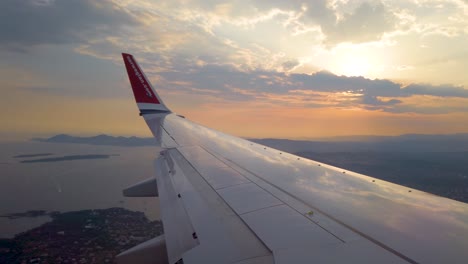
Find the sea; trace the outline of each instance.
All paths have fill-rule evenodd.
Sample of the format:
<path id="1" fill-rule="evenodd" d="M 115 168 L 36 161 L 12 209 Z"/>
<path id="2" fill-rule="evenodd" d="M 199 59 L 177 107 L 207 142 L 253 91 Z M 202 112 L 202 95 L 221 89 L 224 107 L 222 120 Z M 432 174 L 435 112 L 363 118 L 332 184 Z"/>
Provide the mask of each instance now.
<path id="1" fill-rule="evenodd" d="M 41 225 L 51 220 L 48 212 L 65 212 L 92 209 L 104 209 L 116 207 L 120 207 L 133 211 L 143 212 L 149 220 L 159 220 L 159 202 L 157 198 L 127 198 L 122 195 L 122 190 L 131 185 L 154 176 L 154 160 L 159 154 L 160 149 L 153 146 L 134 147 L 102 146 L 79 144 L 71 144 L 29 141 L 9 142 L 0 143 L 0 238 L 11 238 L 20 233 Z M 44 211 L 48 213 L 36 214 L 30 212 Z"/>

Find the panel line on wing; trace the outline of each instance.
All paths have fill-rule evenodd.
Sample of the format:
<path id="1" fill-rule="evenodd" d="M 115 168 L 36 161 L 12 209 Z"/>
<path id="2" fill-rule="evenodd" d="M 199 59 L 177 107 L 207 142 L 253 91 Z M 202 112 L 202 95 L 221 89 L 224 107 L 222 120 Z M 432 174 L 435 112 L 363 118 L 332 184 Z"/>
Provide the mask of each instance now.
<path id="1" fill-rule="evenodd" d="M 241 218 L 256 235 L 275 255 L 278 250 L 289 249 L 299 247 L 303 244 L 320 246 L 331 245 L 338 245 L 343 243 L 343 241 L 321 228 L 315 223 L 279 199 L 269 191 L 250 180 L 248 183 L 231 186 L 220 189 L 216 189 L 212 187 L 220 196 Z M 211 185 L 210 180 L 211 175 L 207 175 L 210 167 L 221 168 L 225 168 L 231 171 L 231 175 L 241 175 L 248 179 L 244 174 L 238 171 L 221 159 L 204 148 L 199 146 L 177 148 L 206 181 Z"/>
<path id="2" fill-rule="evenodd" d="M 214 190 L 218 190 L 216 191 L 231 187 L 240 185 L 249 184 L 249 182 L 245 182 L 247 183 L 241 183 L 233 185 L 226 186 L 224 187 L 217 188 Z"/>
<path id="3" fill-rule="evenodd" d="M 305 202 L 298 197 L 280 188 L 274 184 L 267 181 L 258 175 L 251 171 L 247 169 L 240 166 L 230 159 L 225 159 L 232 163 L 265 182 L 266 183 L 287 194 L 297 200 L 310 207 L 320 213 L 329 218 L 359 235 L 370 241 L 381 248 L 390 252 L 409 263 L 418 264 L 418 262 L 412 259 L 400 252 L 386 245 L 381 242 L 358 230 L 354 228 L 326 213 L 321 210 L 310 205 Z M 342 239 L 329 230 L 323 227 L 319 223 L 313 222 L 329 233 L 346 244 L 346 242 Z M 292 206 L 291 208 L 295 210 Z"/>
<path id="4" fill-rule="evenodd" d="M 240 214 L 241 216 L 251 213 L 261 210 L 268 209 L 274 207 L 282 206 L 286 204 L 282 203 L 281 204 L 277 204 L 261 208 L 256 209 L 251 211 L 243 212 L 245 213 Z"/>
<path id="5" fill-rule="evenodd" d="M 200 241 L 200 245 L 184 255 L 184 260 L 188 263 L 207 263 L 207 259 L 216 260 L 217 263 L 238 263 L 247 258 L 265 258 L 263 263 L 273 263 L 273 258 L 271 250 L 256 235 L 220 196 L 193 166 L 187 158 L 183 156 L 179 149 L 175 148 L 166 152 L 173 162 L 172 179 L 176 189 L 181 195 L 180 199 L 184 202 Z"/>
<path id="6" fill-rule="evenodd" d="M 192 223 L 188 215 L 184 204 L 178 197 L 169 174 L 167 166 L 171 166 L 167 163 L 166 155 L 164 155 L 155 160 L 155 166 L 161 205 L 161 218 L 164 224 L 164 231 L 166 235 L 166 242 L 168 254 L 168 258 L 171 263 L 174 263 L 181 259 L 184 253 L 200 244 L 198 240 L 191 236 L 195 232 L 193 228 Z"/>
<path id="7" fill-rule="evenodd" d="M 291 198 L 295 199 L 303 205 L 301 207 L 307 208 L 302 212 L 298 210 L 298 206 L 292 206 L 291 202 L 287 202 L 283 199 L 279 197 L 270 190 L 266 189 L 264 183 L 265 184 L 272 187 L 276 189 L 278 192 L 282 192 L 285 194 L 291 196 L 287 192 L 257 176 L 245 168 L 241 167 L 231 160 L 227 159 L 227 161 L 232 163 L 232 165 L 228 164 L 224 161 L 220 159 L 223 162 L 228 166 L 235 170 L 246 177 L 250 179 L 255 183 L 261 188 L 275 197 L 282 201 L 294 210 L 299 214 L 303 216 L 312 222 L 337 239 L 344 243 L 348 242 L 342 238 L 322 225 L 317 221 L 315 221 L 309 217 L 307 217 L 307 213 L 312 211 L 306 209 L 313 209 L 319 211 L 313 208 L 301 201 L 292 196 Z M 255 177 L 255 180 L 251 178 L 252 176 Z M 262 184 L 258 181 L 262 181 L 264 184 Z M 244 173 L 239 170 L 244 170 Z M 247 175 L 251 173 L 250 177 Z"/>
<path id="8" fill-rule="evenodd" d="M 179 145 L 177 142 L 177 140 L 164 128 L 165 127 L 161 125 L 161 127 L 169 137 L 173 140 L 175 144 Z"/>
<path id="9" fill-rule="evenodd" d="M 336 238 L 344 243 L 347 242 L 329 230 L 322 226 L 317 222 L 310 218 L 305 215 L 306 212 L 310 212 L 310 210 L 303 210 L 304 212 L 298 210 L 297 206 L 292 206 L 290 202 L 286 202 L 276 194 L 272 193 L 271 190 L 267 190 L 264 185 L 259 184 L 259 181 L 263 181 L 262 182 L 289 196 L 302 204 L 302 207 L 309 209 L 314 209 L 305 203 L 294 197 L 290 195 L 286 192 L 278 187 L 272 184 L 248 170 L 240 166 L 231 160 L 227 159 L 223 160 L 225 158 L 220 158 L 220 155 L 216 155 L 209 150 L 203 147 L 200 147 L 224 164 L 249 179 L 259 187 L 270 194 L 286 204 L 298 213 L 306 218 L 310 221 L 317 225 L 325 231 L 329 233 Z M 251 178 L 252 176 L 256 179 Z M 243 170 L 244 172 L 239 171 Z M 249 176 L 250 173 L 250 178 Z"/>

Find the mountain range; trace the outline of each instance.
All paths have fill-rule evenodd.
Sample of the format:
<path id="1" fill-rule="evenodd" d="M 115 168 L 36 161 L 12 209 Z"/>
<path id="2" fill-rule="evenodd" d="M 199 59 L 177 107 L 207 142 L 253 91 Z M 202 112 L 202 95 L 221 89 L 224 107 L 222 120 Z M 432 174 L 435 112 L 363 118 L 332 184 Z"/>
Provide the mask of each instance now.
<path id="1" fill-rule="evenodd" d="M 248 139 L 250 140 L 271 147 L 292 153 L 313 151 L 314 152 L 461 152 L 468 151 L 468 133 L 464 134 L 432 135 L 413 134 L 409 134 L 397 136 L 363 136 L 341 137 L 333 137 L 317 140 L 301 140 L 279 139 Z M 154 138 L 111 136 L 103 134 L 89 137 L 80 137 L 63 134 L 59 134 L 48 138 L 33 138 L 34 141 L 58 143 L 70 143 L 100 145 L 125 146 L 129 147 L 142 146 L 155 146 L 156 142 Z"/>

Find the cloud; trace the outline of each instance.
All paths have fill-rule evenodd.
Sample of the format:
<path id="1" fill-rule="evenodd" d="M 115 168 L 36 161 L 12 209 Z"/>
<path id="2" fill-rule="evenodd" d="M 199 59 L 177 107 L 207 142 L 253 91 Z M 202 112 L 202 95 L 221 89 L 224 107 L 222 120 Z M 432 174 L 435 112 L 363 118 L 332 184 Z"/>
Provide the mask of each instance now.
<path id="1" fill-rule="evenodd" d="M 296 60 L 288 60 L 290 61 L 286 61 L 281 64 L 284 71 L 290 71 L 294 69 L 295 67 L 300 65 L 300 63 Z"/>
<path id="2" fill-rule="evenodd" d="M 436 85 L 438 86 L 427 84 L 412 84 L 405 87 L 402 91 L 409 95 L 431 95 L 441 97 L 449 97 L 468 98 L 468 90 L 460 86 L 444 85 Z"/>
<path id="3" fill-rule="evenodd" d="M 266 101 L 311 108 L 329 107 L 344 108 L 359 108 L 397 113 L 411 112 L 431 114 L 453 112 L 467 112 L 468 108 L 463 106 L 461 102 L 468 103 L 468 90 L 461 87 L 447 85 L 437 86 L 426 84 L 411 84 L 406 86 L 389 80 L 369 79 L 362 77 L 355 77 L 339 76 L 332 73 L 323 71 L 312 74 L 289 74 L 271 71 L 240 71 L 231 67 L 215 65 L 205 65 L 197 68 L 193 68 L 189 71 L 177 72 L 166 72 L 158 73 L 157 86 L 164 90 L 175 90 L 188 93 L 202 94 L 231 101 Z M 435 99 L 425 104 L 419 104 L 422 96 Z M 439 100 L 435 103 L 437 98 L 449 98 L 458 100 L 457 106 L 451 104 L 451 100 Z"/>
<path id="4" fill-rule="evenodd" d="M 172 89 L 185 93 L 202 94 L 234 101 L 247 100 L 263 100 L 314 108 L 328 106 L 347 108 L 353 107 L 390 112 L 423 112 L 429 106 L 417 107 L 418 102 L 409 100 L 415 96 L 433 96 L 439 98 L 468 98 L 468 91 L 461 86 L 448 85 L 412 84 L 406 86 L 390 80 L 340 76 L 320 69 L 333 67 L 333 62 L 317 68 L 307 63 L 326 61 L 330 58 L 352 66 L 355 58 L 346 63 L 345 56 L 338 54 L 339 47 L 354 46 L 349 43 L 337 45 L 342 42 L 371 42 L 381 39 L 386 33 L 397 30 L 403 14 L 411 17 L 416 11 L 405 7 L 397 8 L 388 1 L 308 1 L 238 1 L 234 2 L 210 1 L 171 2 L 161 1 L 157 6 L 147 1 L 36 0 L 6 0 L 0 2 L 0 23 L 4 26 L 0 35 L 0 48 L 24 50 L 35 46 L 47 44 L 71 44 L 75 52 L 121 63 L 119 54 L 122 50 L 134 53 L 149 75 L 164 89 Z M 392 44 L 366 46 L 378 51 L 372 53 L 365 50 L 365 54 L 384 54 L 386 46 L 401 45 L 388 41 Z M 409 42 L 403 47 L 408 53 L 435 54 L 418 48 L 412 49 Z M 398 65 L 414 65 L 410 75 L 418 70 L 419 64 L 403 61 Z M 463 107 L 448 107 L 449 99 L 446 104 L 448 111 L 465 111 Z M 302 67 L 307 74 L 293 73 Z M 446 38 L 438 35 L 444 47 Z M 410 27 L 408 31 L 418 32 L 418 28 Z M 442 111 L 443 105 L 431 111 Z M 319 34 L 315 39 L 306 35 Z M 399 57 L 407 59 L 413 54 Z M 415 21 L 418 26 L 425 21 Z M 351 48 L 341 53 L 353 52 Z"/>
<path id="5" fill-rule="evenodd" d="M 100 1 L 84 0 L 51 0 L 47 1 L 31 0 L 4 0 L 0 2 L 0 23 L 2 26 L 0 37 L 0 47 L 6 48 L 12 50 L 24 50 L 32 46 L 44 44 L 61 44 L 80 43 L 87 42 L 89 39 L 105 32 L 112 32 L 121 27 L 137 25 L 139 22 L 132 14 L 116 5 L 109 0 Z"/>
<path id="6" fill-rule="evenodd" d="M 363 98 L 362 103 L 372 106 L 390 106 L 402 103 L 402 101 L 397 99 L 384 100 L 380 99 L 376 96 L 367 95 L 367 94 L 363 96 Z"/>
<path id="7" fill-rule="evenodd" d="M 321 0 L 307 1 L 268 1 L 259 0 L 247 2 L 239 2 L 229 5 L 228 12 L 224 8 L 222 13 L 216 12 L 217 8 L 221 5 L 212 3 L 210 6 L 198 5 L 200 14 L 203 13 L 212 19 L 207 19 L 218 23 L 212 23 L 211 27 L 226 24 L 237 24 L 253 26 L 258 23 L 267 20 L 274 20 L 279 21 L 292 32 L 301 32 L 306 33 L 311 29 L 319 26 L 325 37 L 324 41 L 333 45 L 343 42 L 348 42 L 359 43 L 368 41 L 379 40 L 385 32 L 389 32 L 394 30 L 399 19 L 384 3 L 376 0 L 370 2 L 366 1 L 354 1 L 346 2 Z M 233 12 L 233 10 L 243 10 L 243 12 Z M 283 14 L 280 16 L 275 16 L 271 14 Z M 198 4 L 205 1 L 194 1 Z M 256 13 L 251 11 L 256 9 Z M 264 19 L 258 19 L 259 16 Z"/>
<path id="8" fill-rule="evenodd" d="M 378 2 L 373 4 L 365 2 L 360 5 L 351 13 L 347 13 L 333 25 L 325 25 L 325 32 L 327 36 L 327 41 L 334 43 L 344 42 L 348 41 L 357 43 L 371 41 L 380 39 L 384 33 L 395 29 L 397 17 L 394 16 L 382 3 Z"/>

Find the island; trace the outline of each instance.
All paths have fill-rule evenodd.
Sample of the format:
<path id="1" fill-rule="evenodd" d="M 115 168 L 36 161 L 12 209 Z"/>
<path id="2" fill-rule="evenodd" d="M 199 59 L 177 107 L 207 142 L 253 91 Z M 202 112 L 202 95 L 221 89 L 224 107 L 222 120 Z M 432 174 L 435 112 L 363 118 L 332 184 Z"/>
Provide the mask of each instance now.
<path id="1" fill-rule="evenodd" d="M 88 210 L 49 214 L 53 220 L 33 229 L 19 234 L 11 239 L 0 239 L 0 263 L 115 263 L 115 256 L 123 251 L 152 238 L 159 236 L 163 233 L 162 221 L 149 221 L 143 213 L 131 211 L 123 208 L 108 208 L 110 209 Z"/>

